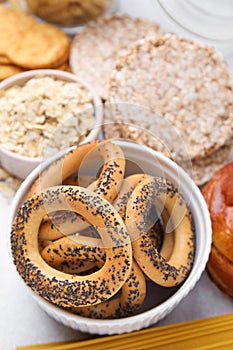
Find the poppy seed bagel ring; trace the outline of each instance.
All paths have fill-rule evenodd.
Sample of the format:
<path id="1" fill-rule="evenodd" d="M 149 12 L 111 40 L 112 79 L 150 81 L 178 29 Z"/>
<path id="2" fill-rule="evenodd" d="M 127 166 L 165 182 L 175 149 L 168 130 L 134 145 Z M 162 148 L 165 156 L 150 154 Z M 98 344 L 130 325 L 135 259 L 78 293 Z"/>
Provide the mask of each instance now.
<path id="1" fill-rule="evenodd" d="M 36 194 L 26 201 L 19 209 L 14 220 L 11 235 L 11 247 L 15 265 L 19 273 L 27 285 L 46 300 L 51 302 L 61 307 L 74 307 L 94 305 L 99 303 L 105 301 L 118 292 L 129 276 L 132 265 L 132 249 L 129 235 L 123 222 L 120 216 L 109 202 L 98 195 L 87 189 L 76 186 L 57 186 L 45 190 L 38 194 Z M 105 263 L 100 270 L 87 276 L 81 276 L 71 275 L 58 271 L 47 264 L 40 255 L 38 244 L 38 232 L 40 224 L 44 216 L 57 210 L 65 210 L 68 206 L 88 220 L 97 230 L 105 248 L 106 258 Z M 118 268 L 114 268 L 117 264 Z"/>
<path id="2" fill-rule="evenodd" d="M 81 166 L 88 154 L 95 151 L 103 160 L 104 164 L 98 179 L 93 183 L 90 186 L 92 190 L 110 202 L 114 200 L 117 195 L 116 187 L 119 181 L 124 178 L 125 168 L 125 158 L 123 152 L 119 146 L 107 140 L 98 140 L 80 145 L 68 151 L 64 156 L 53 162 L 44 170 L 40 174 L 29 190 L 27 197 L 28 198 L 46 188 L 63 184 L 62 182 L 66 180 L 69 176 L 76 172 Z"/>
<path id="3" fill-rule="evenodd" d="M 131 238 L 133 252 L 133 256 L 144 273 L 153 281 L 161 286 L 170 287 L 180 284 L 188 275 L 192 267 L 194 258 L 195 242 L 194 227 L 191 213 L 187 206 L 185 201 L 176 188 L 167 180 L 163 178 L 148 176 L 148 178 L 139 184 L 133 192 L 128 202 L 126 212 L 126 225 Z M 145 224 L 149 209 L 154 203 L 162 212 L 165 208 L 169 214 L 174 234 L 174 245 L 172 253 L 168 260 L 163 257 L 153 245 L 151 240 L 148 236 Z"/>
<path id="4" fill-rule="evenodd" d="M 170 214 L 164 207 L 161 211 L 161 218 L 163 222 L 163 229 L 160 223 L 158 217 L 150 217 L 150 215 L 145 215 L 143 219 L 144 219 L 144 227 L 147 233 L 147 238 L 151 240 L 151 242 L 158 251 L 159 246 L 158 241 L 162 241 L 160 253 L 166 260 L 171 256 L 174 246 L 174 233 L 172 229 L 169 233 L 166 226 L 169 225 L 170 218 Z M 133 192 L 137 187 L 141 183 L 146 180 L 150 180 L 151 176 L 146 174 L 142 174 L 134 174 L 127 177 L 123 180 L 117 197 L 113 203 L 114 208 L 115 208 L 122 218 L 125 223 L 126 221 L 126 213 L 128 202 Z M 146 210 L 149 208 L 145 208 Z"/>
<path id="5" fill-rule="evenodd" d="M 120 295 L 112 298 L 102 303 L 96 305 L 85 307 L 76 308 L 76 310 L 71 310 L 75 313 L 77 313 L 82 316 L 101 319 L 107 318 L 112 319 L 121 317 L 125 317 L 133 315 L 142 305 L 145 299 L 146 295 L 146 282 L 145 277 L 143 273 L 133 258 L 131 272 L 128 278 L 121 289 Z"/>
<path id="6" fill-rule="evenodd" d="M 133 314 L 139 309 L 144 301 L 146 294 L 146 285 L 145 276 L 134 260 L 133 260 L 130 274 L 120 291 L 120 295 L 115 296 L 99 304 L 90 306 L 71 308 L 71 311 L 77 314 L 87 317 L 91 317 L 100 319 L 107 318 L 125 317 Z M 62 263 L 67 262 L 66 267 L 70 268 L 79 262 L 90 262 L 95 263 L 96 267 L 102 266 L 105 262 L 106 256 L 105 250 L 100 239 L 84 236 L 68 236 L 57 240 L 48 245 L 41 253 L 41 255 L 48 264 L 56 268 Z"/>
<path id="7" fill-rule="evenodd" d="M 92 154 L 92 152 L 97 152 L 97 155 L 103 159 L 103 166 L 97 180 L 91 183 L 88 187 L 96 193 L 111 203 L 117 195 L 117 184 L 124 178 L 125 170 L 125 157 L 120 147 L 110 141 L 98 140 L 86 144 L 80 145 L 66 153 L 65 155 L 49 165 L 46 169 L 42 171 L 40 175 L 32 185 L 28 193 L 27 198 L 30 198 L 33 194 L 38 193 L 45 188 L 63 184 L 67 179 L 81 167 L 87 156 Z M 52 214 L 41 223 L 40 230 L 40 236 L 42 239 L 44 235 L 49 240 L 60 238 L 64 235 L 68 235 L 73 234 L 86 228 L 89 225 L 79 215 L 67 212 L 59 217 L 59 215 L 54 217 Z M 77 176 L 76 179 L 78 185 L 79 176 Z"/>
<path id="8" fill-rule="evenodd" d="M 77 235 L 79 236 L 68 236 L 64 237 L 52 242 L 43 249 L 40 253 L 45 262 L 51 266 L 55 268 L 65 261 L 69 258 L 69 262 L 73 263 L 80 260 L 87 260 L 96 263 L 102 263 L 102 266 L 105 262 L 106 256 L 102 241 L 101 239 L 85 236 Z"/>

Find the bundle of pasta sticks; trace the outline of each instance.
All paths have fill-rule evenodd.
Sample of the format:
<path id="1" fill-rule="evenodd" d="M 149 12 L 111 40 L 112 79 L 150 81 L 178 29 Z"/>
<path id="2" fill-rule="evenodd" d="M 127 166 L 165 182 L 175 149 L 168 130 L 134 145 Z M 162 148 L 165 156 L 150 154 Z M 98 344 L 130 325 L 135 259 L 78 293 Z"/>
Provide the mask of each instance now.
<path id="1" fill-rule="evenodd" d="M 208 350 L 212 349 L 225 350 L 231 350 L 233 347 L 233 313 L 199 320 L 185 322 L 177 324 L 152 328 L 125 334 L 97 338 L 93 339 L 83 340 L 75 342 L 62 342 L 22 347 L 18 347 L 17 350 L 77 350 L 110 350 L 127 350 L 131 349 L 136 350 L 157 350 L 173 350 L 175 345 L 177 349 L 182 350 L 192 349 L 193 350 Z"/>

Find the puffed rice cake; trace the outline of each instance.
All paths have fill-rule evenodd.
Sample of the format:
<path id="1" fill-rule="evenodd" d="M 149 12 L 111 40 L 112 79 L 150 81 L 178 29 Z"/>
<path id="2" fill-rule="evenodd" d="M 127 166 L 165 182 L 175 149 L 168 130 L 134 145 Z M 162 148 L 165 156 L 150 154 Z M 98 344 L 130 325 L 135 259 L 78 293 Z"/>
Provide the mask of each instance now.
<path id="1" fill-rule="evenodd" d="M 221 54 L 211 48 L 190 40 L 168 34 L 159 38 L 147 38 L 139 41 L 130 47 L 127 53 L 119 58 L 109 80 L 109 95 L 107 101 L 107 110 L 105 117 L 104 135 L 106 138 L 117 137 L 129 138 L 135 141 L 141 138 L 143 142 L 158 150 L 157 146 L 153 146 L 154 140 L 163 138 L 166 129 L 167 134 L 165 139 L 169 141 L 170 134 L 168 125 L 159 128 L 158 115 L 161 121 L 165 119 L 171 125 L 171 130 L 176 129 L 178 137 L 173 143 L 169 143 L 171 158 L 180 163 L 189 158 L 194 164 L 196 181 L 201 182 L 208 177 L 200 175 L 200 165 L 207 169 L 208 160 L 204 159 L 223 147 L 220 153 L 224 159 L 229 150 L 229 146 L 224 147 L 233 137 L 233 91 L 230 72 Z M 135 113 L 133 106 L 141 106 L 142 111 Z M 179 147 L 183 143 L 185 148 Z"/>
<path id="2" fill-rule="evenodd" d="M 163 33 L 157 24 L 145 19 L 133 18 L 127 15 L 119 14 L 115 14 L 113 15 L 105 16 L 93 21 L 80 33 L 74 38 L 71 49 L 70 62 L 71 70 L 82 79 L 89 83 L 98 95 L 104 99 L 107 94 L 107 84 L 111 73 L 115 65 L 116 58 L 120 55 L 127 51 L 128 47 L 137 40 L 146 36 L 157 36 Z"/>
<path id="3" fill-rule="evenodd" d="M 209 181 L 213 176 L 223 165 L 228 163 L 229 159 L 233 156 L 233 138 L 230 140 L 224 145 L 214 152 L 212 153 L 208 156 L 198 160 L 193 161 L 190 169 L 184 166 L 185 169 L 193 179 L 196 183 L 198 185 L 202 185 Z"/>

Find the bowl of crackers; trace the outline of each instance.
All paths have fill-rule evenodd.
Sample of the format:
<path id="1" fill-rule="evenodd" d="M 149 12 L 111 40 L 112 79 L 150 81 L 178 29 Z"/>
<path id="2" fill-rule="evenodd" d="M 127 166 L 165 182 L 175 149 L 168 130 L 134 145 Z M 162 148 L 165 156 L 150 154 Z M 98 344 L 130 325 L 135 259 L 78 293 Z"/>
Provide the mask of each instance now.
<path id="1" fill-rule="evenodd" d="M 88 142 L 97 138 L 101 129 L 103 116 L 102 103 L 99 98 L 86 83 L 82 81 L 76 76 L 71 73 L 52 69 L 43 69 L 39 70 L 32 70 L 15 75 L 5 80 L 0 83 L 0 103 L 1 135 L 0 156 L 1 164 L 7 171 L 13 175 L 23 179 L 38 165 L 61 150 L 83 142 Z"/>
<path id="2" fill-rule="evenodd" d="M 74 34 L 78 31 L 79 27 L 84 25 L 88 22 L 116 9 L 116 0 L 72 0 L 62 1 L 46 0 L 42 2 L 35 0 L 15 0 L 10 2 L 13 8 L 19 9 L 25 11 L 26 11 L 40 19 L 40 20 L 55 24 L 59 26 L 66 32 L 70 34 Z"/>

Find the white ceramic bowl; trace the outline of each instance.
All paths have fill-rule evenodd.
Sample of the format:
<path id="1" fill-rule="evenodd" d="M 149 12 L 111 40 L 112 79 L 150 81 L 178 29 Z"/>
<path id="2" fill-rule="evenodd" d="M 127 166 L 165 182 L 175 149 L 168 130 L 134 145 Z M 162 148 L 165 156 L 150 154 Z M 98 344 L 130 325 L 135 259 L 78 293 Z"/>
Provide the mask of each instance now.
<path id="1" fill-rule="evenodd" d="M 144 146 L 125 141 L 115 141 L 122 148 L 126 158 L 128 161 L 127 172 L 136 171 L 140 168 L 143 172 L 154 175 L 164 176 L 169 179 L 177 186 L 184 196 L 191 209 L 194 219 L 196 230 L 196 250 L 194 264 L 191 273 L 181 287 L 171 288 L 159 288 L 154 295 L 153 290 L 148 299 L 158 298 L 157 305 L 152 307 L 148 304 L 144 309 L 144 311 L 136 315 L 118 320 L 100 320 L 87 318 L 72 314 L 61 309 L 46 301 L 41 297 L 32 292 L 32 294 L 38 303 L 47 313 L 58 321 L 69 327 L 86 332 L 98 334 L 114 334 L 134 331 L 152 325 L 164 317 L 174 309 L 178 304 L 191 290 L 196 284 L 205 268 L 209 255 L 211 244 L 211 224 L 208 210 L 203 197 L 199 189 L 185 172 L 172 161 L 161 154 Z M 31 173 L 23 183 L 15 196 L 11 209 L 9 226 L 10 231 L 12 222 L 18 208 L 22 202 L 30 186 L 40 172 L 40 166 Z M 162 296 L 166 299 L 162 301 Z"/>
<path id="2" fill-rule="evenodd" d="M 16 85 L 21 86 L 25 84 L 29 80 L 39 75 L 42 76 L 47 76 L 54 77 L 60 80 L 68 81 L 77 82 L 81 84 L 89 90 L 93 99 L 93 103 L 95 108 L 95 125 L 87 136 L 81 143 L 85 143 L 97 139 L 100 132 L 103 120 L 103 109 L 102 102 L 98 96 L 94 92 L 85 82 L 81 80 L 75 75 L 71 73 L 65 72 L 59 70 L 43 69 L 38 70 L 33 70 L 17 74 L 5 80 L 0 83 L 0 90 L 6 90 Z M 0 143 L 0 161 L 2 166 L 13 175 L 23 179 L 38 165 L 42 162 L 42 158 L 36 158 L 24 156 L 8 150 L 2 145 Z"/>

